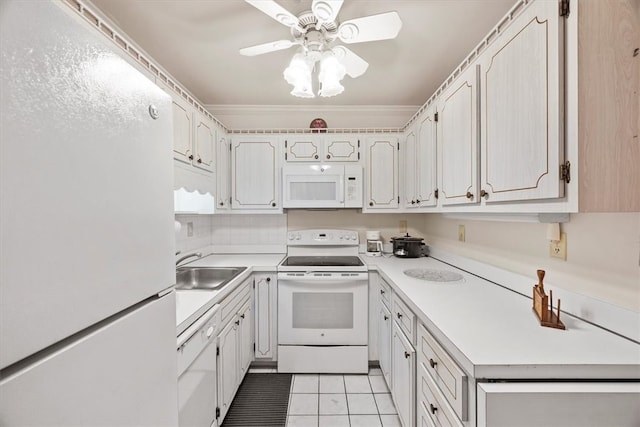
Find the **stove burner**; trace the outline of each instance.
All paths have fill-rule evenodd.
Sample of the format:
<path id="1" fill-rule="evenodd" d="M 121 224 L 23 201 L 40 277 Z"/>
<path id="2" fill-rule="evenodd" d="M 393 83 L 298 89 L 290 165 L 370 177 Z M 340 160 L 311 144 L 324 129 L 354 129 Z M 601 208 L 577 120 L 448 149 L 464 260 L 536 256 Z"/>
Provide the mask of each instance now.
<path id="1" fill-rule="evenodd" d="M 356 256 L 288 256 L 282 263 L 283 266 L 296 267 L 360 267 L 364 265 L 360 258 Z"/>

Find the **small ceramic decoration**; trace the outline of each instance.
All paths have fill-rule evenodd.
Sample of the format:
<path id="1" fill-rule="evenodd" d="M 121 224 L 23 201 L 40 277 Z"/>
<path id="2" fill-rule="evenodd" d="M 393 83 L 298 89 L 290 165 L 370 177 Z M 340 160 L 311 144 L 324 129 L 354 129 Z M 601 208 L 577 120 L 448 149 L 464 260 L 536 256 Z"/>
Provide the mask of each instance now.
<path id="1" fill-rule="evenodd" d="M 322 132 L 322 129 L 327 129 L 327 124 L 325 120 L 321 118 L 316 118 L 311 121 L 310 126 L 314 133 L 321 132 Z"/>

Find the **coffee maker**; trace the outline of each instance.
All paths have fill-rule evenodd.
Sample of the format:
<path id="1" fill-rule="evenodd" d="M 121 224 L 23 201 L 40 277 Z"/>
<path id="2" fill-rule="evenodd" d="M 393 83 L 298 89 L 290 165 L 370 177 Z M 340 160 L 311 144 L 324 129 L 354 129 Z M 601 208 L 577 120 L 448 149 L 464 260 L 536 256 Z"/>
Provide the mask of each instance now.
<path id="1" fill-rule="evenodd" d="M 382 256 L 382 242 L 380 236 L 380 231 L 366 231 L 366 250 L 365 254 L 368 256 Z"/>

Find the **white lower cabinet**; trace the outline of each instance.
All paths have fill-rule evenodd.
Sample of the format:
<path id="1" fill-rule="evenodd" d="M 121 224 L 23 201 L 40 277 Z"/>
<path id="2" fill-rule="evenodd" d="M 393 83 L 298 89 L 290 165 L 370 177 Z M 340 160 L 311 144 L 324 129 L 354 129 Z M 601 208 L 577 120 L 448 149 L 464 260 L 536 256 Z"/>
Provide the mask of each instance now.
<path id="1" fill-rule="evenodd" d="M 378 353 L 380 368 L 390 390 L 393 392 L 392 388 L 391 371 L 391 348 L 392 320 L 390 312 L 381 299 L 378 320 Z"/>
<path id="2" fill-rule="evenodd" d="M 404 334 L 396 321 L 392 321 L 391 379 L 392 397 L 397 410 L 399 419 L 404 427 L 415 426 L 415 381 L 416 363 L 415 350 L 409 340 Z"/>
<path id="3" fill-rule="evenodd" d="M 223 422 L 238 388 L 248 370 L 253 357 L 253 336 L 251 287 L 252 279 L 249 279 L 235 290 L 226 298 L 221 303 L 222 318 L 229 320 L 217 337 L 217 371 L 218 403 L 217 420 L 219 425 Z"/>
<path id="4" fill-rule="evenodd" d="M 640 383 L 591 383 L 587 382 L 565 383 L 542 382 L 510 383 L 479 383 L 477 398 L 477 427 L 487 426 L 498 427 L 550 426 L 567 427 L 614 426 L 619 427 L 640 425 Z"/>
<path id="5" fill-rule="evenodd" d="M 255 294 L 255 309 L 254 313 L 255 321 L 255 359 L 263 359 L 276 360 L 277 338 L 276 340 L 277 328 L 277 277 L 274 273 L 268 274 L 254 274 Z"/>

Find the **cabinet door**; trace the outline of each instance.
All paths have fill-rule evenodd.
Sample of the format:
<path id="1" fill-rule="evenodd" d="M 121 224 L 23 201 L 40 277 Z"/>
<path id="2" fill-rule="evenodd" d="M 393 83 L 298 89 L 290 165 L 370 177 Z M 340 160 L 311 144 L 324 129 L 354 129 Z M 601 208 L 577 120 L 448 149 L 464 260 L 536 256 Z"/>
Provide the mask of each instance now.
<path id="1" fill-rule="evenodd" d="M 231 166 L 231 146 L 229 138 L 225 135 L 221 135 L 218 139 L 217 148 L 216 188 L 217 193 L 216 204 L 216 210 L 227 210 L 231 208 L 231 190 L 230 186 Z"/>
<path id="2" fill-rule="evenodd" d="M 414 425 L 415 405 L 415 358 L 415 350 L 395 321 L 392 324 L 392 392 L 393 399 L 401 422 L 404 427 L 409 427 Z"/>
<path id="3" fill-rule="evenodd" d="M 366 175 L 365 189 L 366 189 L 365 203 L 369 208 L 382 209 L 397 208 L 399 204 L 398 185 L 398 142 L 396 138 L 381 138 L 369 139 L 367 146 Z"/>
<path id="4" fill-rule="evenodd" d="M 357 162 L 360 158 L 359 150 L 360 148 L 360 138 L 356 135 L 341 135 L 329 134 L 324 136 L 324 151 L 323 160 L 328 161 L 348 161 Z"/>
<path id="5" fill-rule="evenodd" d="M 280 186 L 278 162 L 278 144 L 276 138 L 239 138 L 232 140 L 232 209 L 241 209 L 280 210 L 279 204 Z"/>
<path id="6" fill-rule="evenodd" d="M 379 349 L 378 353 L 380 366 L 381 370 L 389 388 L 393 393 L 391 377 L 392 374 L 391 369 L 391 342 L 392 332 L 391 328 L 392 320 L 390 312 L 381 300 L 379 302 L 380 307 L 378 321 L 378 341 Z"/>
<path id="7" fill-rule="evenodd" d="M 428 109 L 423 117 L 419 119 L 417 127 L 417 141 L 416 156 L 417 166 L 416 203 L 421 207 L 432 206 L 436 206 L 437 202 L 437 152 L 436 135 L 435 106 Z"/>
<path id="8" fill-rule="evenodd" d="M 188 102 L 162 82 L 157 82 L 158 86 L 171 96 L 172 100 L 173 126 L 173 155 L 175 159 L 191 164 L 192 159 L 194 158 L 192 149 L 193 133 L 194 108 Z"/>
<path id="9" fill-rule="evenodd" d="M 566 427 L 615 426 L 619 427 L 640 425 L 640 384 L 636 383 L 484 383 L 478 384 L 477 405 L 477 426 L 509 427 L 532 426 Z"/>
<path id="10" fill-rule="evenodd" d="M 469 204 L 478 202 L 478 139 L 477 76 L 477 68 L 470 65 L 443 93 L 439 106 L 438 135 L 438 142 L 440 165 L 439 169 L 440 177 L 439 197 L 443 205 Z"/>
<path id="11" fill-rule="evenodd" d="M 404 161 L 404 184 L 403 199 L 404 207 L 409 208 L 415 208 L 418 206 L 416 202 L 416 187 L 417 179 L 416 175 L 418 168 L 418 161 L 416 157 L 417 147 L 417 140 L 415 131 L 412 127 L 407 133 L 404 146 L 404 151 L 403 155 Z"/>
<path id="12" fill-rule="evenodd" d="M 194 116 L 196 117 L 193 148 L 194 148 L 194 157 L 192 161 L 192 164 L 197 167 L 209 171 L 213 171 L 214 167 L 214 162 L 216 142 L 216 131 L 215 124 L 205 116 L 197 111 Z"/>
<path id="13" fill-rule="evenodd" d="M 276 337 L 276 330 L 277 326 L 276 321 L 277 294 L 276 275 L 260 274 L 254 276 L 255 284 L 255 341 L 256 345 L 255 354 L 255 358 L 267 358 L 271 359 L 275 357 Z"/>
<path id="14" fill-rule="evenodd" d="M 562 57 L 562 19 L 559 15 L 557 2 L 541 1 L 532 3 L 513 24 L 509 26 L 483 55 L 481 60 L 482 116 L 482 188 L 487 194 L 488 202 L 557 198 L 564 196 L 564 183 L 560 178 L 560 166 L 563 160 L 562 87 L 563 66 Z"/>
<path id="15" fill-rule="evenodd" d="M 285 140 L 285 160 L 288 162 L 310 162 L 323 160 L 323 142 L 320 135 L 314 134 L 305 134 L 303 135 L 297 135 L 287 136 Z"/>
<path id="16" fill-rule="evenodd" d="M 238 383 L 242 382 L 242 380 L 247 372 L 250 364 L 253 359 L 253 316 L 252 303 L 250 300 L 246 305 L 241 308 L 238 317 L 238 331 L 239 340 L 238 359 L 239 363 L 238 368 Z"/>
<path id="17" fill-rule="evenodd" d="M 235 318 L 227 324 L 227 325 L 218 336 L 218 346 L 219 350 L 218 363 L 218 377 L 217 381 L 218 385 L 218 405 L 220 409 L 220 413 L 219 424 L 223 421 L 232 401 L 239 382 L 238 375 L 238 366 L 239 362 L 238 357 L 238 330 L 239 320 Z"/>

